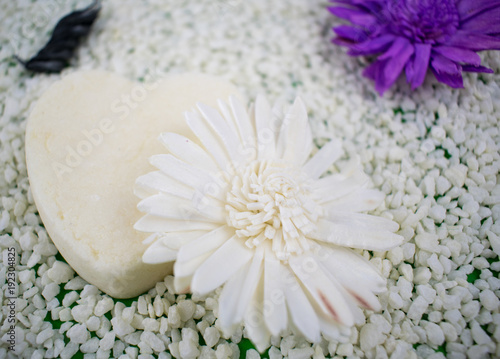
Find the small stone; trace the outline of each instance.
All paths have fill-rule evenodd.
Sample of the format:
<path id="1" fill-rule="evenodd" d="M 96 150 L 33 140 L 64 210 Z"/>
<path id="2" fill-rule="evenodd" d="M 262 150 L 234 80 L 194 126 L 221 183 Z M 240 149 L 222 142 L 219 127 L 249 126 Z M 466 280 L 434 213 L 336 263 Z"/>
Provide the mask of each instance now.
<path id="1" fill-rule="evenodd" d="M 89 318 L 92 314 L 93 312 L 92 308 L 86 305 L 78 305 L 74 307 L 71 310 L 72 315 L 75 320 L 80 323 L 85 323 Z"/>
<path id="2" fill-rule="evenodd" d="M 55 298 L 55 296 L 59 294 L 60 290 L 60 288 L 58 284 L 54 283 L 51 283 L 46 286 L 45 287 L 42 292 L 42 295 L 45 299 L 48 302 Z"/>
<path id="3" fill-rule="evenodd" d="M 246 351 L 245 359 L 260 359 L 261 357 L 259 353 L 254 349 L 250 349 Z"/>
<path id="4" fill-rule="evenodd" d="M 360 341 L 361 349 L 365 352 L 369 351 L 376 346 L 383 343 L 385 341 L 385 337 L 378 329 L 376 325 L 369 323 L 363 326 L 360 331 Z"/>
<path id="5" fill-rule="evenodd" d="M 208 327 L 205 331 L 203 335 L 203 337 L 205 341 L 207 346 L 211 348 L 219 341 L 220 337 L 220 333 L 218 329 L 214 327 Z"/>
<path id="6" fill-rule="evenodd" d="M 499 308 L 499 303 L 500 301 L 493 291 L 492 291 L 488 289 L 482 291 L 479 296 L 480 301 L 483 306 L 488 310 L 492 311 L 500 309 Z"/>
<path id="7" fill-rule="evenodd" d="M 96 353 L 99 348 L 99 339 L 95 337 L 93 338 L 92 338 L 88 341 L 84 343 L 80 346 L 80 351 L 83 353 Z"/>
<path id="8" fill-rule="evenodd" d="M 434 219 L 437 223 L 439 223 L 443 222 L 446 217 L 446 210 L 443 206 L 437 205 L 433 205 L 435 206 L 432 206 L 429 212 L 429 216 Z"/>
<path id="9" fill-rule="evenodd" d="M 72 269 L 69 265 L 65 263 L 60 261 L 56 261 L 53 265 L 52 268 L 47 271 L 48 276 L 57 284 L 64 283 L 68 282 L 73 276 L 74 275 L 74 271 Z"/>
<path id="10" fill-rule="evenodd" d="M 92 316 L 86 321 L 86 325 L 89 331 L 97 331 L 99 328 L 101 323 L 100 319 L 96 316 Z"/>
<path id="11" fill-rule="evenodd" d="M 158 331 L 160 327 L 160 324 L 156 319 L 150 318 L 145 318 L 142 322 L 143 327 L 145 331 L 155 332 L 159 332 Z"/>
<path id="12" fill-rule="evenodd" d="M 288 354 L 288 358 L 291 359 L 307 359 L 311 358 L 314 353 L 314 349 L 311 347 L 307 347 L 305 348 L 300 348 L 290 349 Z M 348 350 L 348 348 L 345 349 Z M 352 348 L 352 343 L 351 346 Z"/>
<path id="13" fill-rule="evenodd" d="M 185 301 L 181 301 L 177 304 L 178 308 L 178 312 L 180 316 L 181 322 L 185 322 L 192 318 L 195 312 L 196 308 L 196 306 L 194 302 L 190 300 L 183 300 Z"/>
<path id="14" fill-rule="evenodd" d="M 429 281 L 432 275 L 429 269 L 430 268 L 423 267 L 419 267 L 414 270 L 414 283 L 417 284 L 427 284 Z"/>
<path id="15" fill-rule="evenodd" d="M 158 353 L 166 350 L 165 344 L 160 338 L 153 333 L 148 331 L 144 331 L 141 335 L 141 340 L 150 346 L 152 350 Z"/>
<path id="16" fill-rule="evenodd" d="M 193 359 L 197 358 L 200 354 L 197 343 L 191 340 L 181 340 L 179 343 L 179 353 L 181 358 L 189 359 Z"/>
<path id="17" fill-rule="evenodd" d="M 353 345 L 350 343 L 341 343 L 337 348 L 337 355 L 348 356 L 352 355 L 353 353 Z M 292 349 L 290 352 L 289 359 L 291 356 L 291 352 L 292 352 L 298 349 Z"/>
<path id="18" fill-rule="evenodd" d="M 426 322 L 424 326 L 429 342 L 435 345 L 440 345 L 444 343 L 445 337 L 443 332 L 439 325 L 436 324 L 431 322 Z"/>
<path id="19" fill-rule="evenodd" d="M 423 296 L 418 296 L 412 303 L 409 308 L 407 316 L 411 319 L 416 320 L 420 320 L 423 314 L 424 314 L 428 307 L 428 303 L 424 298 Z"/>
<path id="20" fill-rule="evenodd" d="M 73 343 L 82 344 L 84 343 L 89 339 L 90 335 L 85 325 L 81 324 L 76 324 L 70 328 L 66 333 Z"/>
<path id="21" fill-rule="evenodd" d="M 103 316 L 104 314 L 113 309 L 114 305 L 113 301 L 110 297 L 106 296 L 97 302 L 97 303 L 94 309 L 94 314 L 99 317 Z"/>
<path id="22" fill-rule="evenodd" d="M 106 333 L 102 339 L 100 341 L 99 346 L 103 351 L 109 350 L 114 347 L 113 346 L 115 341 L 115 334 L 113 331 L 109 331 L 111 332 Z"/>

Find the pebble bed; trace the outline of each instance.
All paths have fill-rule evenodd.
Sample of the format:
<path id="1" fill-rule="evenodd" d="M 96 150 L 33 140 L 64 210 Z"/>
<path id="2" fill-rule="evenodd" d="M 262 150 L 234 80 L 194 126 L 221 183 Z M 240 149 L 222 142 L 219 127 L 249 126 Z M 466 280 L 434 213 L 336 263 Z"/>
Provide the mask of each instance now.
<path id="1" fill-rule="evenodd" d="M 60 75 L 36 75 L 28 73 L 10 57 L 14 52 L 24 59 L 32 56 L 45 44 L 58 18 L 74 9 L 88 6 L 86 1 L 1 1 L 0 24 L 0 244 L 4 260 L 0 268 L 0 283 L 6 283 L 8 248 L 16 249 L 18 296 L 16 300 L 15 351 L 9 351 L 7 283 L 2 285 L 0 358 L 216 358 L 260 358 L 240 327 L 231 338 L 219 332 L 217 320 L 217 292 L 207 297 L 174 295 L 171 275 L 141 297 L 116 301 L 76 275 L 57 251 L 42 224 L 31 196 L 25 163 L 24 138 L 26 120 L 37 99 L 48 86 L 66 74 L 81 69 L 104 69 L 138 81 L 150 81 L 168 72 L 199 71 L 224 77 L 236 84 L 249 99 L 264 92 L 270 100 L 288 102 L 300 94 L 307 106 L 318 147 L 329 137 L 343 137 L 346 157 L 358 154 L 375 187 L 386 193 L 386 203 L 375 212 L 397 220 L 406 243 L 385 253 L 362 253 L 388 277 L 388 291 L 379 297 L 383 308 L 380 313 L 366 312 L 366 323 L 353 328 L 348 343 L 327 342 L 312 344 L 288 332 L 272 341 L 272 347 L 261 357 L 290 359 L 336 357 L 359 358 L 500 358 L 500 259 L 500 151 L 500 52 L 482 53 L 483 64 L 497 70 L 494 75 L 465 74 L 465 89 L 453 90 L 428 77 L 423 87 L 412 93 L 403 79 L 383 97 L 378 97 L 371 82 L 361 76 L 366 60 L 349 58 L 343 49 L 331 45 L 331 28 L 337 21 L 325 9 L 326 1 L 269 1 L 217 0 L 211 1 L 105 0 L 99 19 L 71 65 Z"/>

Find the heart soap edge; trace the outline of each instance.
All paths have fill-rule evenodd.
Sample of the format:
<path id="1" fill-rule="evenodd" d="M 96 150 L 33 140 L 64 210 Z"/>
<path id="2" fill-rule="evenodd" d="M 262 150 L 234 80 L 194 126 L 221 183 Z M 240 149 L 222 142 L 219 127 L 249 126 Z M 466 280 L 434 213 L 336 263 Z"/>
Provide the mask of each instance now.
<path id="1" fill-rule="evenodd" d="M 172 263 L 153 265 L 142 263 L 142 255 L 146 247 L 142 242 L 148 235 L 134 231 L 132 225 L 143 215 L 135 209 L 139 199 L 133 195 L 133 183 L 137 177 L 154 169 L 146 160 L 152 155 L 166 152 L 156 139 L 161 132 L 177 132 L 186 136 L 191 136 L 182 112 L 193 108 L 198 101 L 215 107 L 217 98 L 227 99 L 231 95 L 242 97 L 235 86 L 224 80 L 210 75 L 194 74 L 169 75 L 158 82 L 149 84 L 134 83 L 116 74 L 95 70 L 73 73 L 53 84 L 41 97 L 30 114 L 26 130 L 26 159 L 32 194 L 44 225 L 54 243 L 64 258 L 82 278 L 115 298 L 128 298 L 137 296 L 152 287 L 167 275 L 172 273 Z M 67 159 L 75 159 L 85 148 L 89 143 L 95 145 L 86 157 L 80 155 L 81 163 L 68 163 Z M 143 142 L 138 144 L 121 140 L 125 135 Z M 134 103 L 119 101 L 124 95 L 139 101 Z M 116 173 L 124 173 L 119 179 L 125 183 L 113 183 Z M 97 136 L 95 129 L 99 129 L 108 137 Z M 141 91 L 149 86 L 144 99 Z M 105 201 L 108 193 L 116 194 Z M 103 238 L 102 233 L 112 233 Z M 119 120 L 114 120 L 113 116 L 119 116 Z M 101 181 L 100 187 L 94 184 Z"/>

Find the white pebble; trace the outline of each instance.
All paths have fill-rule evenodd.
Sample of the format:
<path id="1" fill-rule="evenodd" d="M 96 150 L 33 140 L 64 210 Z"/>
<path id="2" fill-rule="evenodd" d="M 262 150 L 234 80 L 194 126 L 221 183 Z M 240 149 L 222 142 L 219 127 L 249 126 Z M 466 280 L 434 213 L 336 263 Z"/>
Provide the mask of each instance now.
<path id="1" fill-rule="evenodd" d="M 481 304 L 488 310 L 492 311 L 500 309 L 499 308 L 499 303 L 500 301 L 493 291 L 492 291 L 488 289 L 482 291 L 479 296 Z"/>
<path id="2" fill-rule="evenodd" d="M 45 301 L 50 301 L 55 298 L 56 295 L 59 294 L 60 290 L 60 288 L 58 284 L 54 283 L 51 283 L 46 286 L 45 287 L 42 292 L 42 296 L 47 300 Z"/>
<path id="3" fill-rule="evenodd" d="M 428 303 L 424 298 L 423 296 L 418 296 L 412 303 L 409 308 L 407 316 L 411 319 L 416 320 L 420 320 L 423 314 L 424 314 L 428 307 Z"/>
<path id="4" fill-rule="evenodd" d="M 385 337 L 378 329 L 374 324 L 368 323 L 361 327 L 360 333 L 360 341 L 361 349 L 365 352 L 372 349 L 377 345 L 381 344 L 385 341 Z"/>
<path id="5" fill-rule="evenodd" d="M 97 303 L 94 309 L 94 314 L 99 317 L 102 316 L 109 311 L 113 309 L 114 305 L 114 304 L 113 300 L 109 297 L 105 296 L 100 300 Z"/>
<path id="6" fill-rule="evenodd" d="M 64 283 L 68 281 L 73 277 L 74 273 L 72 269 L 69 265 L 65 263 L 60 261 L 56 261 L 53 265 L 51 269 L 49 269 L 47 273 L 49 277 L 50 278 L 57 284 Z"/>
<path id="7" fill-rule="evenodd" d="M 307 348 L 302 348 L 298 349 L 298 348 L 289 350 L 288 357 L 290 359 L 306 359 L 311 358 L 314 353 L 314 351 L 312 347 L 305 347 Z M 352 349 L 352 345 L 351 343 L 351 347 Z"/>
<path id="8" fill-rule="evenodd" d="M 115 340 L 115 333 L 112 331 L 106 333 L 99 343 L 99 347 L 104 351 L 109 350 L 113 347 Z"/>
<path id="9" fill-rule="evenodd" d="M 204 332 L 203 337 L 205 341 L 207 346 L 211 348 L 219 341 L 220 337 L 220 333 L 218 329 L 214 327 L 208 327 Z"/>
<path id="10" fill-rule="evenodd" d="M 191 340 L 181 340 L 179 343 L 179 353 L 182 358 L 189 359 L 193 359 L 197 357 L 200 353 L 197 342 L 195 342 Z"/>
<path id="11" fill-rule="evenodd" d="M 84 343 L 89 339 L 90 335 L 85 325 L 81 324 L 75 324 L 67 331 L 67 335 L 71 340 L 71 341 L 75 343 L 82 344 Z"/>
<path id="12" fill-rule="evenodd" d="M 259 353 L 254 349 L 250 349 L 246 351 L 245 358 L 248 359 L 260 359 L 261 357 Z"/>
<path id="13" fill-rule="evenodd" d="M 81 345 L 80 347 L 80 351 L 83 353 L 96 353 L 99 348 L 99 338 L 94 337 L 89 340 Z"/>

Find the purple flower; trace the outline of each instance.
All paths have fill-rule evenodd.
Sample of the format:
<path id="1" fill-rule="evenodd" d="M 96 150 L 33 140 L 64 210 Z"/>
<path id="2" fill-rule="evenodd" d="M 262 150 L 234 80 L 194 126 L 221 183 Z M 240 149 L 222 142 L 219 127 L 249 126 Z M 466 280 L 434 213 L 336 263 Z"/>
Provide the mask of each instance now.
<path id="1" fill-rule="evenodd" d="M 463 88 L 462 71 L 493 73 L 491 69 L 481 66 L 481 59 L 476 52 L 484 50 L 500 50 L 500 0 L 330 0 L 337 5 L 329 8 L 331 13 L 352 23 L 332 28 L 338 36 L 332 42 L 349 48 L 348 54 L 352 56 L 367 55 L 375 55 L 379 57 L 362 73 L 367 77 L 375 81 L 377 91 L 382 95 L 395 82 L 404 69 L 407 80 L 413 90 L 422 85 L 429 67 L 438 80 L 454 88 Z"/>

